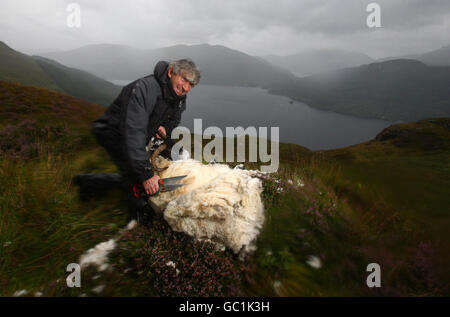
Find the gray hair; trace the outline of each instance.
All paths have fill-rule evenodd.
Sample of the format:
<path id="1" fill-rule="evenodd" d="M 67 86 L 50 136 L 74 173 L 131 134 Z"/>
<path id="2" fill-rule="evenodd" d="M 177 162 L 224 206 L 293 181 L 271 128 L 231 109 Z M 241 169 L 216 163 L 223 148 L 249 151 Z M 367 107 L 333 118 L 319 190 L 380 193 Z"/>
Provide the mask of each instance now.
<path id="1" fill-rule="evenodd" d="M 197 85 L 200 80 L 200 72 L 193 61 L 188 59 L 180 59 L 182 60 L 173 61 L 169 63 L 169 67 L 172 67 L 174 75 L 175 74 L 179 74 L 184 76 L 190 83 L 193 86 Z"/>

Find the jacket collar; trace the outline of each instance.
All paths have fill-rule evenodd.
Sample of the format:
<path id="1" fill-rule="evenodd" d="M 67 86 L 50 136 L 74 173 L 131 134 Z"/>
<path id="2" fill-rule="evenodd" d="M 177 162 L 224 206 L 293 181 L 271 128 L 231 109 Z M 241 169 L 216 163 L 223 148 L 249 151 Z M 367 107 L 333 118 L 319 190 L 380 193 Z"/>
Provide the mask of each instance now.
<path id="1" fill-rule="evenodd" d="M 170 81 L 168 74 L 169 63 L 165 61 L 159 61 L 155 67 L 154 71 L 154 75 L 161 87 L 163 95 L 163 98 L 172 102 L 176 102 L 177 105 L 180 105 L 185 102 L 187 96 L 178 96 L 175 92 Z"/>

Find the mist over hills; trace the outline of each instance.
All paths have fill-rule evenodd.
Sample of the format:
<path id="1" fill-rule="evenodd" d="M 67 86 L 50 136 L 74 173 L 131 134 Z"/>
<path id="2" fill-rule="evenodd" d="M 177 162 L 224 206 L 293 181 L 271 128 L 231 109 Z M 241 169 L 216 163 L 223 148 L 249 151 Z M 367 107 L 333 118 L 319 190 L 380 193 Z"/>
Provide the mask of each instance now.
<path id="1" fill-rule="evenodd" d="M 151 74 L 156 63 L 161 60 L 174 60 L 184 58 L 190 58 L 195 62 L 202 72 L 201 84 L 210 84 L 240 86 L 257 86 L 265 88 L 280 84 L 289 84 L 295 77 L 292 73 L 277 66 L 271 64 L 262 58 L 253 56 L 218 45 L 200 44 L 202 45 L 180 45 L 148 50 L 137 49 L 119 45 L 100 45 L 86 46 L 72 51 L 51 53 L 43 55 L 70 67 L 74 67 L 88 71 L 100 77 L 108 79 L 133 80 Z"/>
<path id="2" fill-rule="evenodd" d="M 430 66 L 415 60 L 400 59 L 364 64 L 360 66 L 339 69 L 299 78 L 281 66 L 277 66 L 261 57 L 253 56 L 218 45 L 179 45 L 157 49 L 143 50 L 121 45 L 100 44 L 83 47 L 72 51 L 45 54 L 59 62 L 37 57 L 30 58 L 22 54 L 15 54 L 16 73 L 23 74 L 25 66 L 31 63 L 36 76 L 50 89 L 57 89 L 86 100 L 93 101 L 104 105 L 108 99 L 112 101 L 121 89 L 97 77 L 113 79 L 133 80 L 152 73 L 155 64 L 160 60 L 174 60 L 182 58 L 190 58 L 196 62 L 202 72 L 201 84 L 211 84 L 229 86 L 262 87 L 272 93 L 289 97 L 320 109 L 367 118 L 374 118 L 393 121 L 414 121 L 429 117 L 450 116 L 450 66 Z M 305 61 L 310 58 L 309 71 L 325 70 L 339 65 L 370 62 L 370 57 L 360 54 L 345 52 L 328 51 L 318 55 L 314 58 L 309 54 L 291 56 L 292 62 L 301 57 Z M 448 49 L 444 49 L 422 55 L 430 61 L 444 63 Z M 313 62 L 323 60 L 323 65 Z M 96 75 L 89 75 L 87 71 Z M 82 69 L 82 71 L 70 67 Z"/>
<path id="3" fill-rule="evenodd" d="M 67 67 L 54 61 L 38 56 L 33 56 L 33 59 L 38 63 L 48 76 L 54 80 L 63 91 L 70 95 L 83 100 L 87 100 L 100 105 L 108 106 L 119 93 L 121 88 L 120 87 L 86 72 L 76 69 Z"/>
<path id="4" fill-rule="evenodd" d="M 0 80 L 10 81 L 33 86 L 50 89 L 56 91 L 65 93 L 74 97 L 95 103 L 105 106 L 110 104 L 120 91 L 120 87 L 95 76 L 87 72 L 67 67 L 51 60 L 35 56 L 30 56 L 16 51 L 0 41 Z"/>
<path id="5" fill-rule="evenodd" d="M 299 77 L 303 77 L 311 75 L 335 70 L 350 67 L 359 66 L 364 64 L 368 64 L 374 61 L 371 57 L 361 53 L 336 50 L 314 50 L 286 56 L 272 55 L 263 56 L 264 59 L 275 65 L 277 65 L 291 71 Z"/>
<path id="6" fill-rule="evenodd" d="M 299 79 L 296 82 L 295 89 L 274 90 L 271 92 L 283 95 L 288 95 L 293 98 L 322 109 L 364 117 L 377 118 L 393 121 L 399 120 L 408 121 L 413 121 L 429 117 L 441 117 L 450 116 L 450 66 L 428 66 L 421 62 L 414 60 L 404 60 L 400 59 L 339 70 Z"/>
<path id="7" fill-rule="evenodd" d="M 380 62 L 392 60 L 397 59 L 412 59 L 420 61 L 427 65 L 432 66 L 450 66 L 450 45 L 448 45 L 435 50 L 420 54 L 414 54 L 406 55 L 398 57 L 389 57 L 377 60 Z"/>

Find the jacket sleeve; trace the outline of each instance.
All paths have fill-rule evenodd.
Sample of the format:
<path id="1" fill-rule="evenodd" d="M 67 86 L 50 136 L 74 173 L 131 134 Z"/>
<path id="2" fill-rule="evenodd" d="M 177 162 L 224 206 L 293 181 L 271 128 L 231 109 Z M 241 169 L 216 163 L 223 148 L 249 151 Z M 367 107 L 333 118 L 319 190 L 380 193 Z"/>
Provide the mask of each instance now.
<path id="1" fill-rule="evenodd" d="M 180 124 L 182 114 L 186 108 L 186 101 L 184 100 L 180 108 L 177 109 L 177 110 L 172 117 L 167 118 L 162 124 L 162 126 L 164 126 L 166 130 L 167 136 L 170 137 L 173 130 L 174 129 Z"/>
<path id="2" fill-rule="evenodd" d="M 141 183 L 154 175 L 146 150 L 147 137 L 147 128 L 149 121 L 149 117 L 153 111 L 156 101 L 156 92 L 151 89 L 147 88 L 143 82 L 137 82 L 130 94 L 125 110 L 122 114 L 121 126 L 122 134 L 122 142 L 132 174 Z"/>

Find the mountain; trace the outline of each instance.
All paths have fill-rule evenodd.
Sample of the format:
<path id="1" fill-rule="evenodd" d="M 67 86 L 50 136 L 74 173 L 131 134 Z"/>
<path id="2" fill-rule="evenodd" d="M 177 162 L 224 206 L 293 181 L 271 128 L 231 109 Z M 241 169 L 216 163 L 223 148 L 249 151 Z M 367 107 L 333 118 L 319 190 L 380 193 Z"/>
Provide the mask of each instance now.
<path id="1" fill-rule="evenodd" d="M 34 60 L 27 55 L 23 54 L 12 49 L 4 43 L 0 41 L 0 80 L 12 81 L 21 83 L 27 85 L 31 85 L 51 89 L 57 91 L 64 92 L 44 71 Z"/>
<path id="2" fill-rule="evenodd" d="M 409 121 L 419 120 L 428 117 L 437 117 L 450 116 L 450 67 L 428 66 L 418 61 L 412 60 L 394 60 L 386 62 L 374 63 L 357 67 L 344 69 L 298 79 L 294 88 L 275 89 L 270 92 L 297 99 L 312 106 L 341 113 L 371 118 L 376 118 L 394 121 L 398 120 Z"/>
<path id="3" fill-rule="evenodd" d="M 67 67 L 51 60 L 35 56 L 29 56 L 14 50 L 1 41 L 0 44 L 0 80 L 11 81 L 34 86 L 50 89 L 55 91 L 62 92 L 75 97 L 105 106 L 109 105 L 114 99 L 120 91 L 120 87 L 113 84 L 86 72 Z"/>
<path id="4" fill-rule="evenodd" d="M 180 45 L 148 50 L 137 49 L 125 46 L 104 44 L 87 46 L 72 51 L 51 53 L 43 55 L 70 67 L 74 67 L 88 71 L 101 77 L 109 79 L 132 80 L 152 73 L 155 65 L 159 60 L 174 60 L 184 58 L 190 58 L 195 62 L 202 72 L 201 84 L 207 84 L 268 87 L 291 82 L 295 77 L 292 73 L 271 64 L 262 58 L 248 55 L 239 51 L 230 49 L 225 46 L 204 44 L 198 45 Z"/>
<path id="5" fill-rule="evenodd" d="M 286 56 L 271 55 L 263 56 L 264 59 L 273 64 L 289 70 L 298 76 L 302 77 L 343 68 L 359 66 L 364 64 L 368 64 L 374 61 L 373 59 L 366 55 L 361 53 L 336 50 L 316 50 L 314 51 L 309 51 Z"/>
<path id="6" fill-rule="evenodd" d="M 50 78 L 54 80 L 63 91 L 70 95 L 83 100 L 87 100 L 100 105 L 108 106 L 120 92 L 120 87 L 93 75 L 87 72 L 72 68 L 67 67 L 51 60 L 37 56 L 33 56 L 33 58 L 37 63 L 46 73 Z"/>
<path id="7" fill-rule="evenodd" d="M 417 59 L 428 65 L 433 66 L 450 66 L 450 45 L 449 45 L 436 50 L 419 55 Z"/>
<path id="8" fill-rule="evenodd" d="M 295 77 L 291 72 L 260 57 L 253 56 L 218 45 L 179 45 L 156 49 L 143 50 L 126 46 L 102 44 L 83 47 L 76 50 L 52 53 L 48 56 L 67 66 L 82 69 L 103 78 L 127 80 L 132 80 L 152 73 L 154 65 L 160 60 L 173 60 L 183 58 L 190 58 L 196 62 L 202 73 L 201 84 L 260 87 L 265 88 L 272 93 L 290 97 L 314 107 L 357 116 L 395 121 L 397 120 L 412 121 L 430 117 L 449 116 L 450 89 L 448 90 L 450 73 L 448 67 L 428 66 L 415 60 L 395 60 L 370 64 L 371 58 L 362 54 L 337 51 L 326 51 L 292 56 L 286 60 L 286 64 L 295 65 L 297 60 L 302 62 L 304 68 L 295 70 L 321 73 L 302 78 Z M 328 71 L 323 71 L 346 65 L 356 65 L 361 63 L 365 65 Z M 291 66 L 289 70 L 295 71 Z"/>
<path id="9" fill-rule="evenodd" d="M 145 50 L 138 49 L 122 45 L 108 44 L 99 44 L 97 45 L 90 45 L 68 51 L 61 51 L 41 54 L 41 56 L 49 58 L 65 65 L 86 71 L 106 79 L 133 80 L 153 72 L 153 64 L 148 65 L 147 62 L 148 57 Z"/>
<path id="10" fill-rule="evenodd" d="M 390 60 L 399 59 L 414 59 L 422 62 L 430 66 L 450 66 L 450 45 L 448 45 L 432 51 L 420 54 L 416 54 L 406 55 L 399 57 L 389 57 L 378 60 L 378 62 L 386 61 Z"/>

